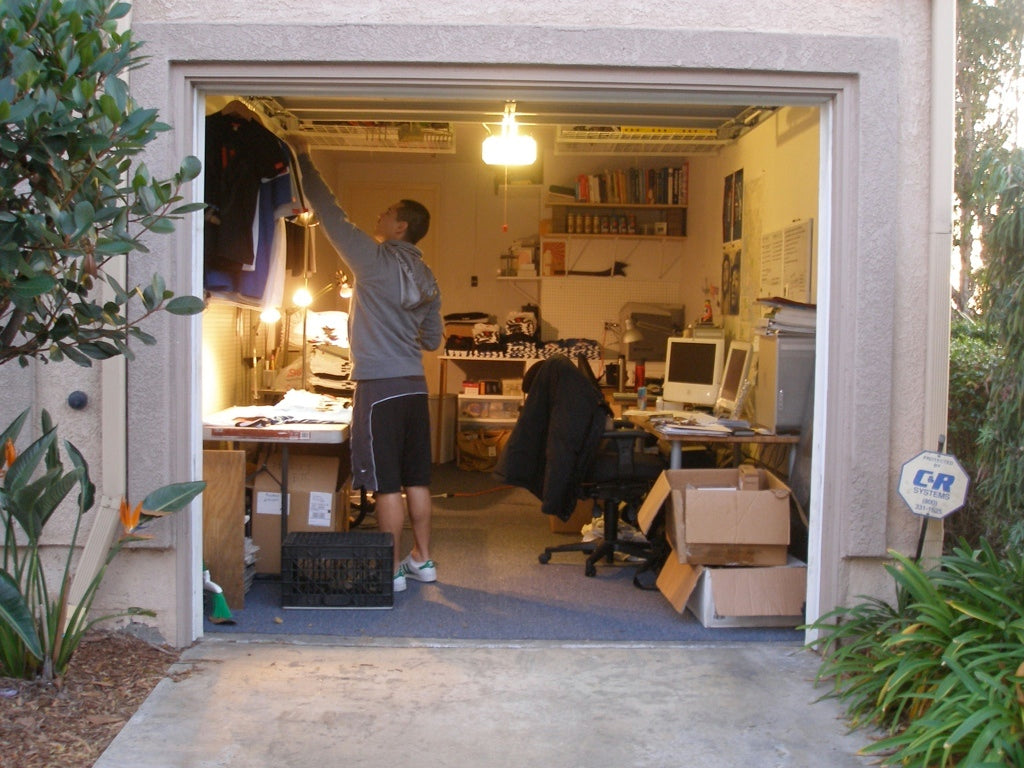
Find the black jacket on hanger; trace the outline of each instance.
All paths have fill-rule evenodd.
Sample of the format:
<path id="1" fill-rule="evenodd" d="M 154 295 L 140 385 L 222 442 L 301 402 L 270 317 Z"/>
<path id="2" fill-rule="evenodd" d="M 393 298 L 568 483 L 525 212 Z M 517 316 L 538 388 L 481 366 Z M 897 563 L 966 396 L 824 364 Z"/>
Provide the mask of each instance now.
<path id="1" fill-rule="evenodd" d="M 493 475 L 500 480 L 528 490 L 541 500 L 543 513 L 568 521 L 580 496 L 580 485 L 587 476 L 611 413 L 599 388 L 567 357 L 559 355 L 536 364 L 524 377 L 524 389 L 528 394 L 518 421 L 503 450 Z"/>
<path id="2" fill-rule="evenodd" d="M 237 271 L 253 263 L 255 256 L 253 224 L 262 179 L 278 176 L 289 169 L 289 158 L 280 140 L 256 121 L 232 114 L 215 113 L 206 117 L 205 201 L 207 205 L 204 233 L 205 270 Z"/>

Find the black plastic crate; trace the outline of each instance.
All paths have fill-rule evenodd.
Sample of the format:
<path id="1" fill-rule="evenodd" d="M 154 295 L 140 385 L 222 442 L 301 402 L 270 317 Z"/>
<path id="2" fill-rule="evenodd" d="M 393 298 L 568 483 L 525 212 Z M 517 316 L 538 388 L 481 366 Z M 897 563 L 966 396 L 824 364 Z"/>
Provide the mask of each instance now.
<path id="1" fill-rule="evenodd" d="M 349 531 L 324 533 L 310 532 L 288 533 L 282 548 L 281 585 L 282 605 L 287 608 L 390 608 L 393 604 L 393 538 L 391 533 Z"/>

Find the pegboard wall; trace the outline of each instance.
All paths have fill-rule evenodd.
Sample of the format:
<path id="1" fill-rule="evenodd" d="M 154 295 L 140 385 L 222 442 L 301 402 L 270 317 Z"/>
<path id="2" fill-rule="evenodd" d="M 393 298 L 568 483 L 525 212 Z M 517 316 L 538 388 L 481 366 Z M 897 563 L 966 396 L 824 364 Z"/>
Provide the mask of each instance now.
<path id="1" fill-rule="evenodd" d="M 648 281 L 630 280 L 619 277 L 567 277 L 543 279 L 541 297 L 541 314 L 545 329 L 545 340 L 551 332 L 553 339 L 586 338 L 609 344 L 617 339 L 611 334 L 604 335 L 604 321 L 620 322 L 620 311 L 626 302 L 643 302 L 678 306 L 682 303 L 680 286 L 673 281 Z M 690 323 L 693 308 L 686 308 L 685 321 Z"/>

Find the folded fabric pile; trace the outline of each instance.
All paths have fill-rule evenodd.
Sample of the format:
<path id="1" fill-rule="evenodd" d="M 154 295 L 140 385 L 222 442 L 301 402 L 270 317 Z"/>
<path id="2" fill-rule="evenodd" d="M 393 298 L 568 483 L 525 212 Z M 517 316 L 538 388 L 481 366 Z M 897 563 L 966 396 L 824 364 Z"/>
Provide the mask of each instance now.
<path id="1" fill-rule="evenodd" d="M 573 359 L 583 356 L 588 359 L 601 359 L 601 346 L 596 340 L 577 338 L 573 339 L 558 340 L 545 343 L 541 351 L 540 357 L 546 358 L 558 355 L 564 355 Z"/>

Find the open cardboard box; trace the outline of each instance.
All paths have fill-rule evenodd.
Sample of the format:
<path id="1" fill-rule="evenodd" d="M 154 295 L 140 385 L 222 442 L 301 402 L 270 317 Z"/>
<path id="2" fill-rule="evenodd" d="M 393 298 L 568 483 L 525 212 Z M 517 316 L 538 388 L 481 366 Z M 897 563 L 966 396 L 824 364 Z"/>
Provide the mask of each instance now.
<path id="1" fill-rule="evenodd" d="M 706 628 L 753 627 L 795 627 L 803 623 L 806 588 L 806 564 L 792 556 L 783 566 L 755 567 L 707 567 L 677 562 L 677 558 L 669 557 L 657 579 L 658 588 L 679 614 L 688 608 Z"/>
<path id="2" fill-rule="evenodd" d="M 769 566 L 786 564 L 790 537 L 789 488 L 770 472 L 758 471 L 754 481 L 748 469 L 710 469 L 664 470 L 656 481 L 638 513 L 638 525 L 645 535 L 664 506 L 666 535 L 680 563 L 708 565 L 734 565 Z M 759 489 L 751 490 L 755 482 Z"/>
<path id="3" fill-rule="evenodd" d="M 340 457 L 296 454 L 289 455 L 288 532 L 338 532 L 346 530 L 349 516 L 349 485 L 347 480 L 337 492 Z M 278 574 L 281 568 L 281 491 L 278 481 L 281 477 L 280 456 L 276 455 L 267 460 L 266 470 L 255 476 L 252 485 L 252 540 L 259 548 L 255 569 L 257 573 Z"/>

